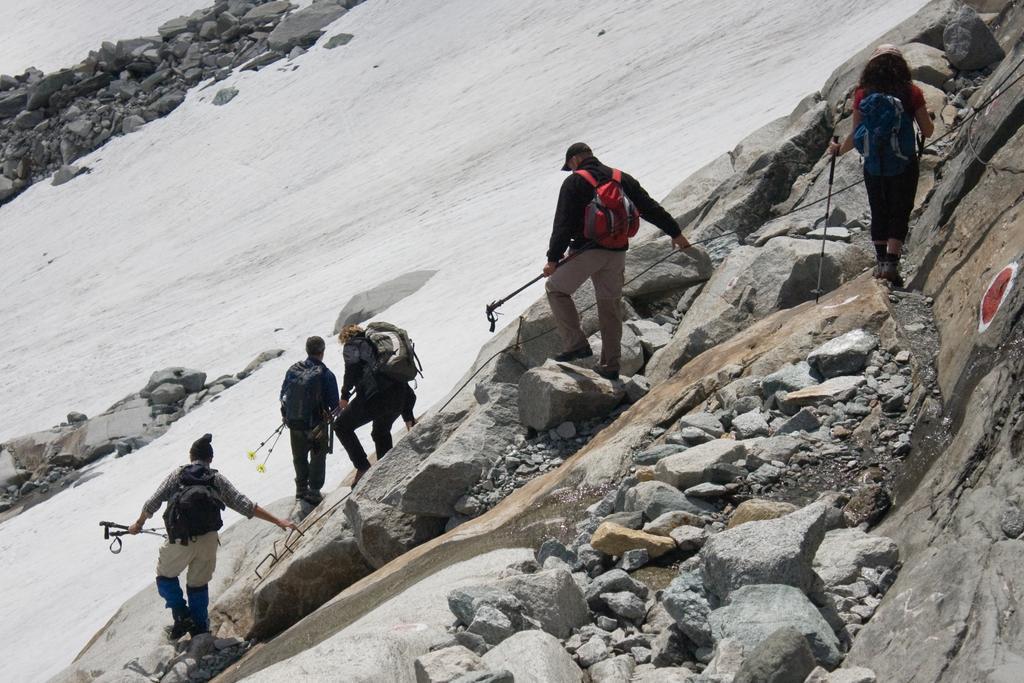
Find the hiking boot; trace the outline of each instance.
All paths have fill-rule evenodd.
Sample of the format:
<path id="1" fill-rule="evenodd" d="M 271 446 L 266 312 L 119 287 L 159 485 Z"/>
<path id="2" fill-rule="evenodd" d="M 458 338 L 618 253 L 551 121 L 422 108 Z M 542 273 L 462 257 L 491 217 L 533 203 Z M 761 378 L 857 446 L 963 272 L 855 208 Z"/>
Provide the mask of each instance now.
<path id="1" fill-rule="evenodd" d="M 306 500 L 306 498 L 309 493 L 309 489 L 305 488 L 296 488 L 295 499 L 298 500 Z"/>
<path id="2" fill-rule="evenodd" d="M 904 282 L 899 273 L 898 265 L 898 261 L 893 261 L 886 261 L 881 264 L 881 278 L 888 281 L 897 287 L 904 287 Z"/>
<path id="3" fill-rule="evenodd" d="M 558 362 L 568 362 L 574 360 L 586 358 L 592 356 L 593 352 L 589 344 L 586 345 L 577 349 L 564 352 L 559 354 L 554 357 L 554 360 Z"/>
<path id="4" fill-rule="evenodd" d="M 872 272 L 872 277 L 876 279 L 883 279 L 884 261 L 876 261 L 876 264 Z"/>
<path id="5" fill-rule="evenodd" d="M 352 488 L 353 490 L 363 476 L 369 471 L 369 467 L 362 469 L 357 469 L 352 483 Z"/>
<path id="6" fill-rule="evenodd" d="M 301 499 L 315 506 L 322 502 L 323 497 L 320 491 L 316 490 L 307 490 Z"/>
<path id="7" fill-rule="evenodd" d="M 173 624 L 165 628 L 168 638 L 172 641 L 176 641 L 196 627 L 190 616 L 187 612 L 183 615 L 175 615 Z"/>
<path id="8" fill-rule="evenodd" d="M 617 370 L 606 369 L 599 367 L 594 368 L 594 370 L 598 375 L 608 380 L 614 381 L 619 379 L 619 371 Z"/>

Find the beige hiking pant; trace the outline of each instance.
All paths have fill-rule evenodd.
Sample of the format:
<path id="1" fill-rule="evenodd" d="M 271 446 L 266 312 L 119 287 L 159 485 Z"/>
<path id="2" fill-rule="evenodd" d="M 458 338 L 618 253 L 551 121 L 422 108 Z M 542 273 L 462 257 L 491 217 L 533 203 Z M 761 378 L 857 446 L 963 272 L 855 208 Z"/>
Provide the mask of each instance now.
<path id="1" fill-rule="evenodd" d="M 587 344 L 587 339 L 582 330 L 578 311 L 571 296 L 589 277 L 595 289 L 602 346 L 600 364 L 603 369 L 618 372 L 620 363 L 623 313 L 621 303 L 626 252 L 593 248 L 585 251 L 559 267 L 546 281 L 547 296 L 566 351 L 576 350 Z"/>
<path id="2" fill-rule="evenodd" d="M 187 587 L 199 587 L 208 584 L 212 578 L 215 570 L 219 539 L 217 531 L 212 531 L 197 537 L 186 545 L 167 542 L 160 548 L 156 572 L 157 576 L 177 578 L 187 567 L 188 571 L 186 582 Z"/>

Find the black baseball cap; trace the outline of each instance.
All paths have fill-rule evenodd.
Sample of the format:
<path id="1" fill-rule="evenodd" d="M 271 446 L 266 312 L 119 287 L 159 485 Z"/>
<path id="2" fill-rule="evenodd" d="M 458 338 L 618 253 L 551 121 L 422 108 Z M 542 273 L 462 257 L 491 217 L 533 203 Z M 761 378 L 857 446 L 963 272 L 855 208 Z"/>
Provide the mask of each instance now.
<path id="1" fill-rule="evenodd" d="M 565 155 L 565 162 L 561 170 L 564 171 L 568 171 L 573 170 L 568 166 L 568 162 L 571 157 L 582 154 L 592 155 L 593 154 L 588 144 L 581 142 L 576 142 L 569 146 Z"/>

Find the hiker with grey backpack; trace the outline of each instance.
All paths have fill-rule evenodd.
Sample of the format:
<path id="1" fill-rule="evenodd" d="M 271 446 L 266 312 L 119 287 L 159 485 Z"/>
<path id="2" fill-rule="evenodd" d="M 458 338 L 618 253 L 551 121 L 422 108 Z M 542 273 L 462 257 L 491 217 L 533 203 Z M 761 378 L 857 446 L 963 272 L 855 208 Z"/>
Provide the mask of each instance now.
<path id="1" fill-rule="evenodd" d="M 322 500 L 321 489 L 325 480 L 326 456 L 331 450 L 330 417 L 338 410 L 339 398 L 337 379 L 324 363 L 325 341 L 319 335 L 307 338 L 305 348 L 308 358 L 292 365 L 287 372 L 281 388 L 280 399 L 282 418 L 289 429 L 291 447 L 295 472 L 296 498 L 317 506 Z"/>
<path id="2" fill-rule="evenodd" d="M 412 342 L 405 330 L 388 323 L 371 322 L 364 328 L 357 325 L 345 325 L 338 337 L 343 346 L 345 369 L 340 404 L 334 428 L 356 471 L 353 487 L 369 469 L 370 465 L 367 455 L 355 432 L 360 427 L 372 423 L 371 436 L 375 446 L 378 461 L 393 447 L 391 430 L 395 421 L 401 416 L 408 430 L 415 425 L 414 410 L 416 395 L 408 383 L 423 373 Z"/>
<path id="3" fill-rule="evenodd" d="M 875 247 L 877 262 L 873 275 L 901 288 L 904 282 L 899 272 L 899 262 L 909 227 L 909 218 L 914 206 L 919 174 L 918 144 L 914 130 L 915 121 L 924 139 L 934 134 L 934 125 L 927 109 L 923 92 L 913 83 L 909 66 L 897 46 L 884 44 L 877 47 L 865 66 L 854 94 L 852 131 L 842 143 L 832 142 L 827 153 L 839 156 L 855 147 L 863 156 L 863 171 L 871 214 L 871 237 Z"/>
<path id="4" fill-rule="evenodd" d="M 166 502 L 164 519 L 167 541 L 160 549 L 156 570 L 156 584 L 159 595 L 172 612 L 173 623 L 168 629 L 168 636 L 175 641 L 187 633 L 193 636 L 209 631 L 208 605 L 209 595 L 208 585 L 214 574 L 219 543 L 218 531 L 223 525 L 221 513 L 227 506 L 247 518 L 256 517 L 274 524 L 283 529 L 298 529 L 293 522 L 278 518 L 239 492 L 226 477 L 210 467 L 214 456 L 211 434 L 206 434 L 192 444 L 190 451 L 190 464 L 178 467 L 168 475 L 144 506 L 138 520 L 127 529 L 131 535 L 142 533 L 144 524 Z M 187 570 L 186 591 L 182 592 L 178 576 Z"/>

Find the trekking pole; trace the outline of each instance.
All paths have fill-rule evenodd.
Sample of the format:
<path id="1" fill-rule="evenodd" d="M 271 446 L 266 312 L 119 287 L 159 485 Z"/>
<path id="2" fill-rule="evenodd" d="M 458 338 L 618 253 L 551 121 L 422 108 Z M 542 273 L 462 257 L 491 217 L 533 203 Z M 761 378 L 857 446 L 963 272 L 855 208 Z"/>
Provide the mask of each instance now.
<path id="1" fill-rule="evenodd" d="M 826 239 L 833 185 L 837 153 L 831 155 L 830 168 L 828 183 L 828 191 L 820 254 L 817 278 L 817 286 L 814 291 L 815 295 L 815 303 L 817 304 L 822 293 L 821 284 Z M 839 136 L 833 136 L 833 143 L 839 143 Z"/>
<path id="2" fill-rule="evenodd" d="M 270 442 L 267 453 L 262 463 L 257 466 L 257 471 L 261 473 L 265 473 L 265 465 L 282 434 L 286 425 L 283 421 L 264 441 L 262 441 L 256 449 L 248 451 L 247 456 L 249 460 L 255 461 L 257 453 Z M 272 439 L 274 443 L 270 443 Z"/>
<path id="3" fill-rule="evenodd" d="M 129 534 L 128 526 L 106 521 L 102 521 L 98 524 L 104 528 L 104 540 L 108 540 L 112 539 L 109 549 L 112 554 L 119 554 L 122 549 L 122 542 L 121 537 Z M 161 533 L 159 529 L 142 529 L 139 533 L 159 536 L 166 539 L 166 534 Z"/>
<path id="4" fill-rule="evenodd" d="M 492 302 L 486 306 L 486 317 L 490 324 L 490 333 L 495 332 L 497 319 L 497 309 L 511 299 L 537 282 L 547 277 L 542 273 L 522 286 L 503 298 Z M 573 259 L 587 249 L 585 247 L 581 249 L 570 254 L 570 255 L 558 262 L 556 268 L 561 266 Z"/>

